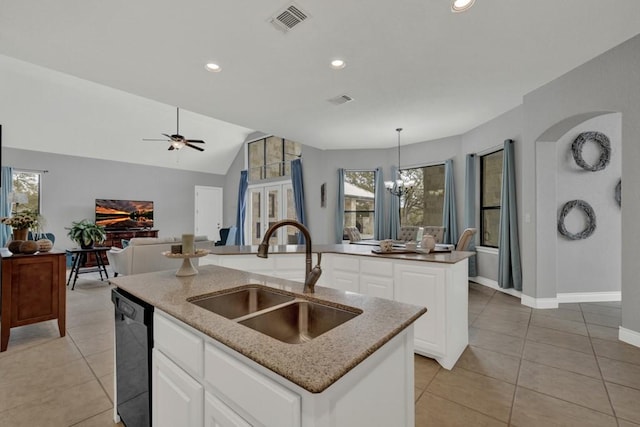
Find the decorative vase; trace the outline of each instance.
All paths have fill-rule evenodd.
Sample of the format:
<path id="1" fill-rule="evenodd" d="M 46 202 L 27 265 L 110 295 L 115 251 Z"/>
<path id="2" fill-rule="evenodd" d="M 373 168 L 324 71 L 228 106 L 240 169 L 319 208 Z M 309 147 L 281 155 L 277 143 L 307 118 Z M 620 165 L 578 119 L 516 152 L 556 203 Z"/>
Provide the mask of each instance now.
<path id="1" fill-rule="evenodd" d="M 20 246 L 20 252 L 24 254 L 33 254 L 38 251 L 38 245 L 35 241 L 31 240 L 27 240 L 22 242 Z"/>
<path id="2" fill-rule="evenodd" d="M 429 234 L 425 234 L 422 238 L 421 243 L 421 248 L 428 253 L 429 252 L 430 252 L 434 249 L 436 244 L 434 236 Z"/>
<path id="3" fill-rule="evenodd" d="M 28 232 L 28 228 L 16 229 L 15 227 L 13 230 L 13 239 L 16 240 L 23 240 L 23 241 L 27 240 Z"/>
<path id="4" fill-rule="evenodd" d="M 38 248 L 39 252 L 48 252 L 52 249 L 53 245 L 52 241 L 48 239 L 44 238 L 37 240 Z"/>
<path id="5" fill-rule="evenodd" d="M 8 250 L 14 254 L 19 254 L 20 252 L 20 248 L 21 244 L 25 241 L 21 240 L 13 240 L 7 245 Z"/>
<path id="6" fill-rule="evenodd" d="M 81 248 L 84 249 L 92 249 L 94 247 L 94 243 L 95 242 L 91 241 L 87 244 L 84 244 L 84 242 L 81 243 Z"/>

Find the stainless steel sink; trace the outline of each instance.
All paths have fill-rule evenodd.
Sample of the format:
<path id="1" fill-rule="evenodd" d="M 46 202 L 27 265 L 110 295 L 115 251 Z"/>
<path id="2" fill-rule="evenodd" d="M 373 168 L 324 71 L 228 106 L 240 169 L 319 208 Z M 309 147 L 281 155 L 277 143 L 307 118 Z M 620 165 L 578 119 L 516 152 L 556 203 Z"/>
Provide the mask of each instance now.
<path id="1" fill-rule="evenodd" d="M 309 341 L 357 316 L 360 312 L 352 312 L 333 307 L 304 300 L 297 300 L 282 307 L 265 312 L 240 321 L 239 323 L 274 338 L 287 343 L 296 344 Z"/>
<path id="2" fill-rule="evenodd" d="M 190 300 L 190 302 L 229 319 L 235 319 L 285 303 L 294 300 L 294 296 L 284 294 L 276 292 L 268 288 L 256 285 L 220 294 L 216 294 Z"/>

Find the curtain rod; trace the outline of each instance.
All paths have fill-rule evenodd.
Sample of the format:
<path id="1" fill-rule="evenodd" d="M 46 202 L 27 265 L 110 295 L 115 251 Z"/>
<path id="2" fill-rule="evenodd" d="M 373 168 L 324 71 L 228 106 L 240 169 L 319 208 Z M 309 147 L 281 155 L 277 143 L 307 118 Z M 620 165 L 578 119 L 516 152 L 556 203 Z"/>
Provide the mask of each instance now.
<path id="1" fill-rule="evenodd" d="M 34 172 L 39 173 L 47 173 L 50 171 L 46 170 L 32 169 L 27 168 L 23 168 L 13 167 L 14 171 Z"/>

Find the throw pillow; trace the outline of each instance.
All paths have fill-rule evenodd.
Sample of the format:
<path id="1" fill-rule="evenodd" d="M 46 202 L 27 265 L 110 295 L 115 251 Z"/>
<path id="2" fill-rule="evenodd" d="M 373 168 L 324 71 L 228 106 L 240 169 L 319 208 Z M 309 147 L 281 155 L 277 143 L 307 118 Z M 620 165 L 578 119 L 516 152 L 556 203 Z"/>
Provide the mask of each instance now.
<path id="1" fill-rule="evenodd" d="M 123 249 L 129 246 L 129 240 L 123 239 L 121 239 L 121 245 Z"/>

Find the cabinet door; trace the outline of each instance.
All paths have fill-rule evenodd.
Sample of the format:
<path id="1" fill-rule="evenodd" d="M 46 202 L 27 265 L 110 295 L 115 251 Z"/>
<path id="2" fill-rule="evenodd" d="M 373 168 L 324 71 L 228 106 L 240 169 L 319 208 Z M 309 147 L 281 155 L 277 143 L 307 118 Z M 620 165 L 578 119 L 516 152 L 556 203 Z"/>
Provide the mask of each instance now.
<path id="1" fill-rule="evenodd" d="M 360 293 L 359 284 L 359 273 L 357 273 L 339 270 L 333 270 L 333 278 L 332 282 L 329 286 L 335 289 L 346 291 Z"/>
<path id="2" fill-rule="evenodd" d="M 237 414 L 222 401 L 207 391 L 205 391 L 204 412 L 205 421 L 204 426 L 207 427 L 250 427 L 252 426 Z"/>
<path id="3" fill-rule="evenodd" d="M 395 301 L 424 306 L 429 310 L 415 322 L 414 335 L 416 351 L 423 351 L 435 356 L 441 356 L 445 354 L 446 344 L 446 333 L 445 314 L 446 310 L 445 287 L 445 270 L 433 268 L 423 265 L 414 265 L 398 263 L 394 266 L 395 280 Z"/>
<path id="4" fill-rule="evenodd" d="M 153 349 L 153 405 L 153 423 L 154 427 L 196 426 L 203 426 L 203 386 L 186 373 L 158 350 Z"/>
<path id="5" fill-rule="evenodd" d="M 382 277 L 378 276 L 362 275 L 360 278 L 360 292 L 365 295 L 393 300 L 394 296 L 394 281 L 392 277 Z"/>

